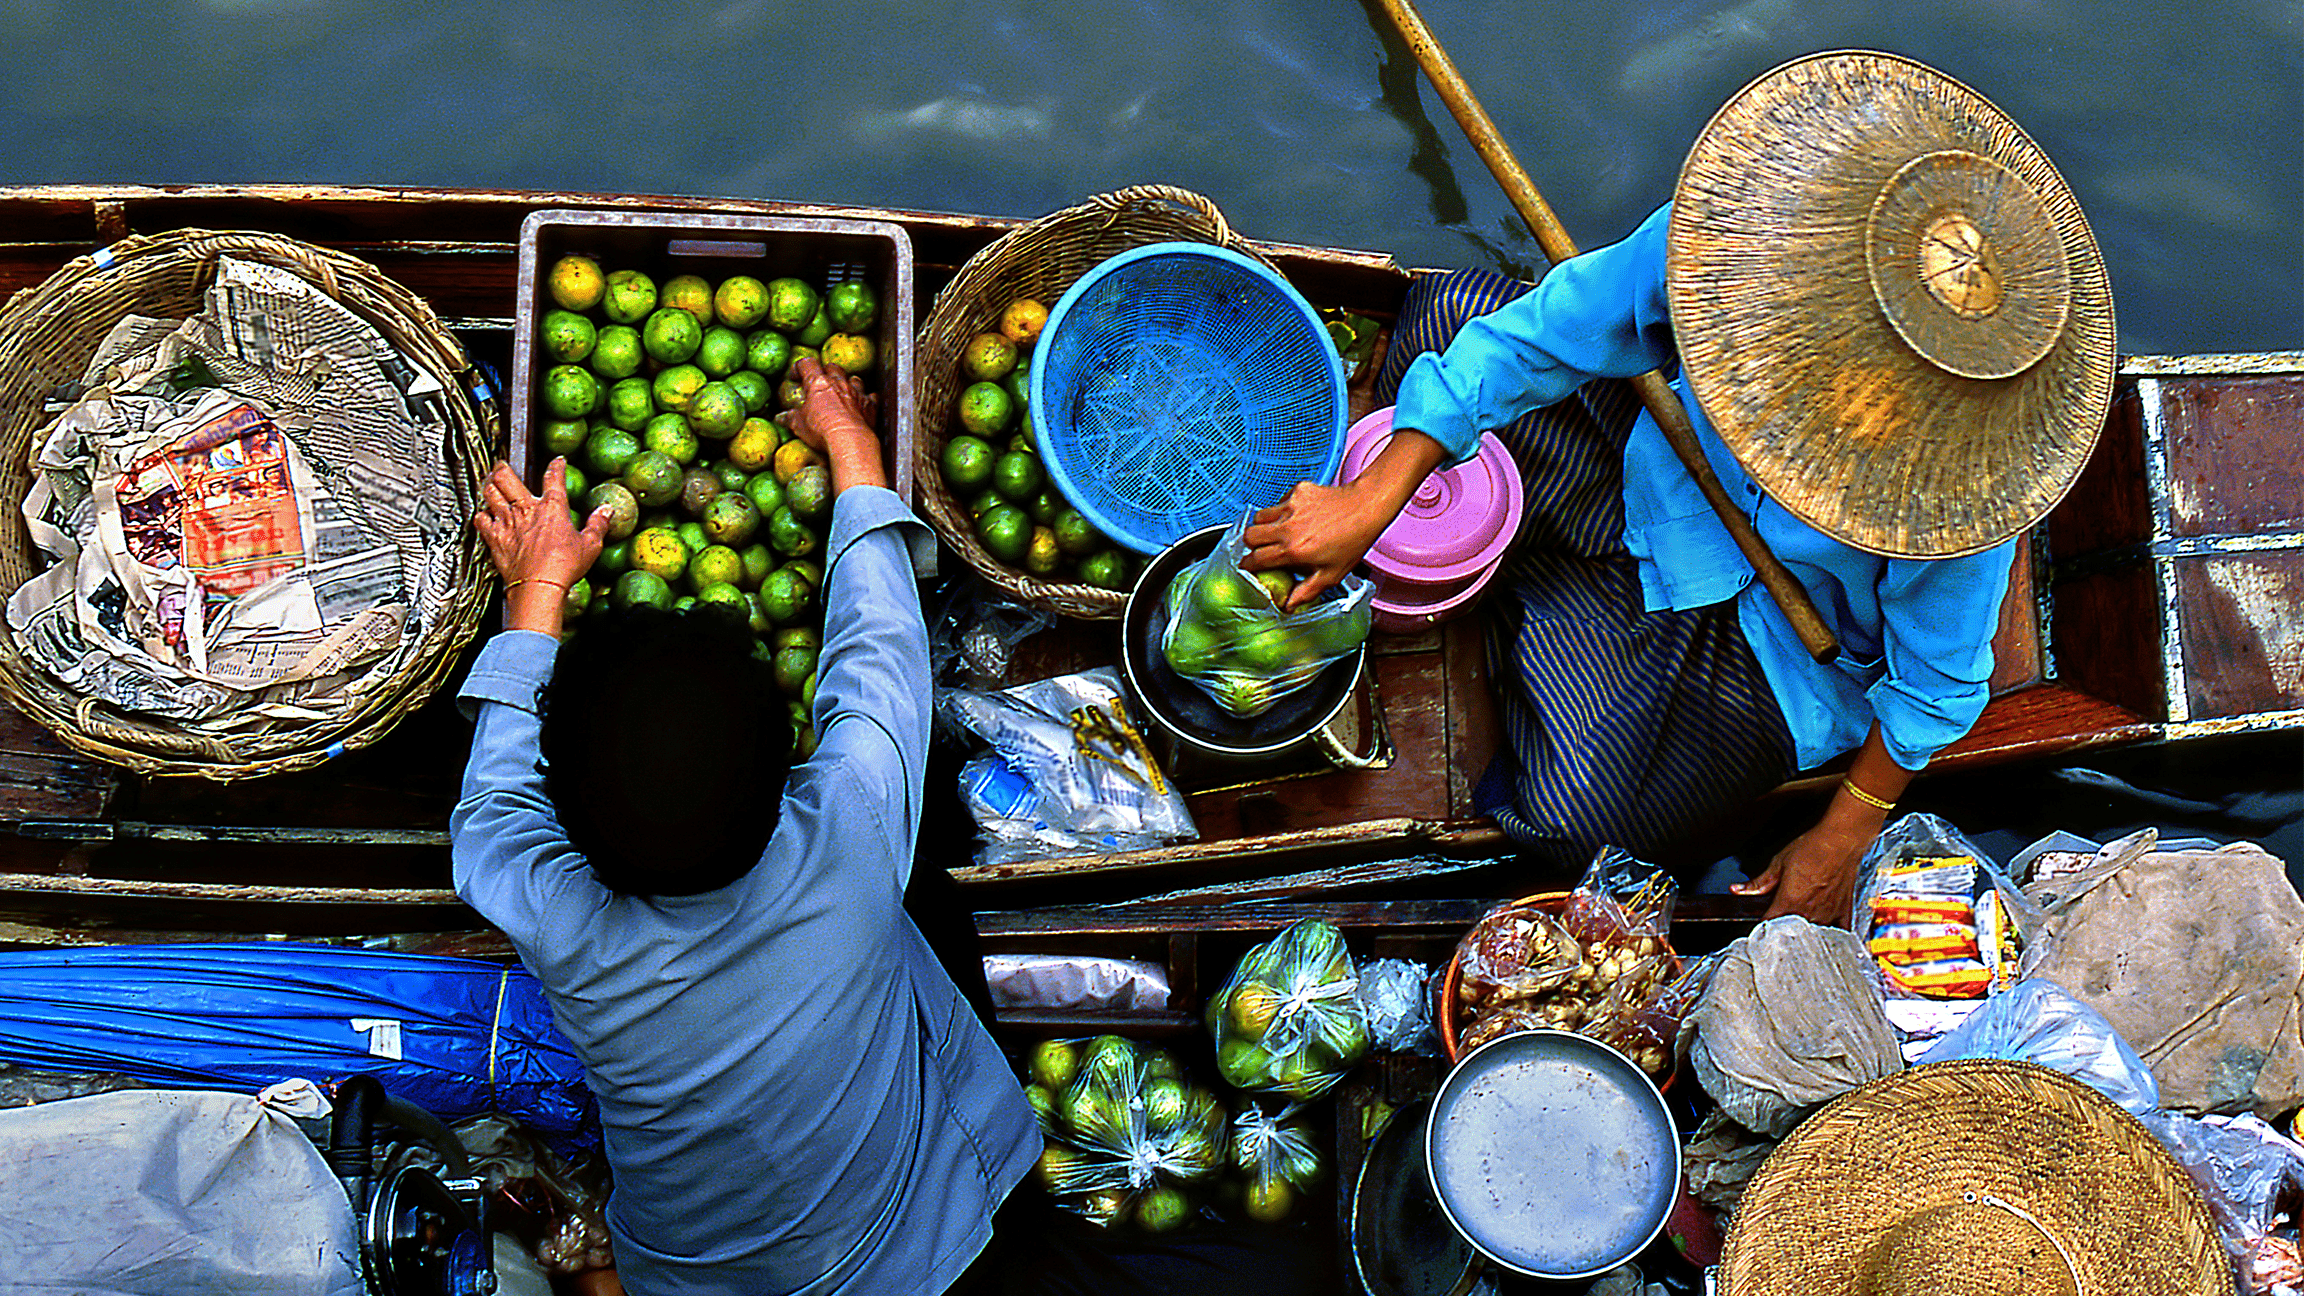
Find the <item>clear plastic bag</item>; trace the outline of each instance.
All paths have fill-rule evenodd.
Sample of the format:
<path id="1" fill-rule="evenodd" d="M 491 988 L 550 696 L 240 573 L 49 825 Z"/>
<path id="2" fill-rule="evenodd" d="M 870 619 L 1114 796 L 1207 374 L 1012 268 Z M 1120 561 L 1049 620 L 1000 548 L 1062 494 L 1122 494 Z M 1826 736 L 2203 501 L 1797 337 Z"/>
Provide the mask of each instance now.
<path id="1" fill-rule="evenodd" d="M 1382 1051 L 1423 1053 L 1435 1057 L 1429 988 L 1433 970 L 1420 963 L 1395 958 L 1371 961 L 1358 969 L 1357 997 L 1366 1022 L 1371 1048 Z"/>
<path id="2" fill-rule="evenodd" d="M 1459 1054 L 1506 1033 L 1543 1028 L 1566 1029 L 1595 1038 L 1625 1053 L 1652 1075 L 1662 1075 L 1671 1065 L 1677 1016 L 1658 1002 L 1679 971 L 1679 960 L 1669 944 L 1668 929 L 1677 890 L 1668 872 L 1612 847 L 1601 850 L 1577 887 L 1547 913 L 1542 904 L 1520 901 L 1498 906 L 1482 917 L 1459 942 L 1456 1004 Z"/>
<path id="3" fill-rule="evenodd" d="M 1252 1218 L 1268 1222 L 1286 1217 L 1297 1197 L 1324 1177 L 1327 1167 L 1314 1142 L 1310 1126 L 1301 1120 L 1303 1105 L 1292 1102 L 1276 1113 L 1268 1113 L 1257 1103 L 1247 1103 L 1234 1117 L 1229 1148 L 1229 1165 L 1242 1176 L 1243 1207 Z"/>
<path id="4" fill-rule="evenodd" d="M 1980 999 L 2014 985 L 2026 936 L 2038 926 L 2039 912 L 2003 871 L 1947 822 L 1929 814 L 1910 814 L 1889 825 L 1871 845 L 1859 866 L 1849 929 L 1867 944 L 1883 999 Z"/>
<path id="5" fill-rule="evenodd" d="M 1206 1008 L 1206 1024 L 1216 1044 L 1218 1071 L 1227 1082 L 1250 1091 L 1280 1093 L 1305 1100 L 1335 1085 L 1368 1052 L 1369 1036 L 1357 994 L 1357 976 L 1341 932 L 1329 923 L 1304 918 L 1246 954 Z"/>
<path id="6" fill-rule="evenodd" d="M 2304 1205 L 2304 1148 L 2254 1116 L 2196 1118 L 2163 1110 L 2143 1116 L 2143 1123 L 2167 1146 L 2200 1188 L 2235 1266 L 2243 1296 L 2293 1296 L 2304 1287 L 2304 1260 L 2299 1253 L 2298 1212 Z"/>
<path id="7" fill-rule="evenodd" d="M 1183 797 L 1152 754 L 1128 709 L 1117 670 L 1106 667 L 989 692 L 958 689 L 939 690 L 936 705 L 950 723 L 984 740 L 992 750 L 963 764 L 959 777 L 961 793 L 981 829 L 980 864 L 1101 851 L 1125 851 L 1196 839 L 1197 831 Z"/>
<path id="8" fill-rule="evenodd" d="M 1225 1110 L 1208 1089 L 1190 1083 L 1171 1053 L 1139 1046 L 1120 1036 L 1104 1035 L 1082 1042 L 1061 1041 L 1077 1050 L 1075 1065 L 1044 1110 L 1036 1100 L 1048 1141 L 1038 1169 L 1060 1205 L 1108 1228 L 1130 1222 L 1149 1232 L 1163 1232 L 1183 1224 L 1194 1208 L 1184 1188 L 1213 1178 L 1227 1158 Z M 1035 1055 L 1035 1084 L 1055 1078 Z"/>
<path id="9" fill-rule="evenodd" d="M 2160 1106 L 2157 1082 L 2133 1049 L 2101 1015 L 2048 980 L 2032 979 L 2018 982 L 2005 993 L 1994 996 L 1941 1038 L 1918 1060 L 1926 1062 L 1968 1058 L 1993 1058 L 2037 1063 L 2079 1079 L 2139 1117 Z"/>
<path id="10" fill-rule="evenodd" d="M 1161 632 L 1161 653 L 1172 671 L 1201 688 L 1220 707 L 1234 716 L 1251 717 L 1267 711 L 1274 702 L 1308 685 L 1329 663 L 1359 648 L 1372 627 L 1374 584 L 1349 573 L 1335 588 L 1292 613 L 1281 613 L 1273 591 L 1240 565 L 1248 553 L 1243 537 L 1253 509 L 1231 524 L 1209 554 L 1172 580 L 1164 600 L 1165 624 Z"/>

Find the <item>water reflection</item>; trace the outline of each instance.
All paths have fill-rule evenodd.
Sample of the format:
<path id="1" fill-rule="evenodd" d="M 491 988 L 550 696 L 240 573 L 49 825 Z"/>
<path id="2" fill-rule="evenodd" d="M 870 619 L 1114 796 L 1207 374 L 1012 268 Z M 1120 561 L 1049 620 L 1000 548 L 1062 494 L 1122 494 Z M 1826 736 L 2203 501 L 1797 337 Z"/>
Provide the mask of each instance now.
<path id="1" fill-rule="evenodd" d="M 0 42 L 12 73 L 0 90 L 4 177 L 11 182 L 297 181 L 723 194 L 1030 216 L 1122 184 L 1165 181 L 1208 192 L 1249 236 L 1384 249 L 1408 264 L 1489 264 L 1523 273 L 1539 259 L 1532 241 L 1402 50 L 1352 0 L 1125 0 L 1091 7 L 1027 0 L 791 5 L 759 0 L 484 0 L 443 8 L 377 0 L 0 0 Z M 2304 348 L 2304 257 L 2295 234 L 2304 200 L 2292 135 L 2304 112 L 2304 8 L 2289 0 L 2100 4 L 2078 0 L 1956 0 L 1916 9 L 1834 0 L 1673 0 L 1638 6 L 1425 0 L 1424 14 L 1574 237 L 1588 246 L 1619 236 L 1667 194 L 1685 147 L 1724 96 L 1778 61 L 1817 49 L 1870 46 L 1912 55 L 1978 88 L 2036 136 L 2079 195 L 2111 266 L 2127 353 Z"/>

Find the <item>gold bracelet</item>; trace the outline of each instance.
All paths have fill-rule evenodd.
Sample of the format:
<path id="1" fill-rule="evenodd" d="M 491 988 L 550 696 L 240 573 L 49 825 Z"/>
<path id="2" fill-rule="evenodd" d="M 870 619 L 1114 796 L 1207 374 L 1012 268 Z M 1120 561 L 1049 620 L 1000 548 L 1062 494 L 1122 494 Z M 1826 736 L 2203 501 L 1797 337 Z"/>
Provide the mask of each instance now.
<path id="1" fill-rule="evenodd" d="M 1841 786 L 1850 795 L 1862 803 L 1883 811 L 1891 811 L 1896 807 L 1894 802 L 1882 799 L 1868 792 L 1857 785 L 1849 778 L 1843 778 Z"/>
<path id="2" fill-rule="evenodd" d="M 569 587 L 566 583 L 554 582 L 540 578 L 522 578 L 505 584 L 506 594 L 522 585 L 532 583 L 544 584 L 559 589 L 565 594 Z"/>

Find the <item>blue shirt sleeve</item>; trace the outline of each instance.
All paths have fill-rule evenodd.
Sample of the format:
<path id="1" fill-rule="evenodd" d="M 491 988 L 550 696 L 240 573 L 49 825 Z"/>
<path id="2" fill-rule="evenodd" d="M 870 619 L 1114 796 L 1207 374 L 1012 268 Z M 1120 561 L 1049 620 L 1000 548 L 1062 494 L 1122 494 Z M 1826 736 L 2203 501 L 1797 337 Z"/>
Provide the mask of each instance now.
<path id="1" fill-rule="evenodd" d="M 1455 464 L 1476 454 L 1481 434 L 1564 398 L 1595 377 L 1631 377 L 1675 362 L 1664 281 L 1664 248 L 1670 207 L 1660 208 L 1623 241 L 1578 255 L 1552 269 L 1530 292 L 1464 325 L 1444 353 L 1419 355 L 1402 378 L 1394 412 L 1394 426 L 1422 432 L 1439 442 Z"/>
<path id="2" fill-rule="evenodd" d="M 1906 770 L 1922 769 L 1938 750 L 1967 734 L 1987 704 L 1994 657 L 1992 646 L 2016 548 L 2010 541 L 1968 557 L 1932 560 L 1890 559 L 1879 583 L 1885 671 L 1866 693 L 1890 756 Z"/>

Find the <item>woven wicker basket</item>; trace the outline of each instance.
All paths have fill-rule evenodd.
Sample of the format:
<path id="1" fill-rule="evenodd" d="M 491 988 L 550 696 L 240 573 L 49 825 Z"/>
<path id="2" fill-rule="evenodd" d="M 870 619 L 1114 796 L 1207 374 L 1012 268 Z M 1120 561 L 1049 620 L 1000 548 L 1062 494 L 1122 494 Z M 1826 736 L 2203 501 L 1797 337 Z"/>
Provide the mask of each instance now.
<path id="1" fill-rule="evenodd" d="M 921 508 L 948 546 L 988 581 L 1022 603 L 1047 612 L 1084 619 L 1119 619 L 1125 606 L 1127 591 L 1041 579 L 997 561 L 979 542 L 965 501 L 953 497 L 942 478 L 941 457 L 952 431 L 963 349 L 976 334 L 997 329 L 1004 307 L 1021 296 L 1053 306 L 1075 280 L 1114 255 L 1151 243 L 1181 241 L 1216 244 L 1270 266 L 1270 261 L 1234 233 L 1211 201 L 1201 195 L 1169 186 L 1137 186 L 1102 194 L 1014 229 L 974 254 L 937 296 L 916 348 L 915 480 Z"/>
<path id="2" fill-rule="evenodd" d="M 11 593 L 45 565 L 16 508 L 30 490 L 34 435 L 45 425 L 44 399 L 60 385 L 77 381 L 106 333 L 126 314 L 182 319 L 197 312 L 222 256 L 264 263 L 296 273 L 375 326 L 405 359 L 427 370 L 447 386 L 448 455 L 463 516 L 476 510 L 480 487 L 499 441 L 500 425 L 492 400 L 461 347 L 426 304 L 372 266 L 351 256 L 268 234 L 187 230 L 130 238 L 65 265 L 41 285 L 18 292 L 0 312 L 0 495 L 10 515 L 0 523 L 0 592 Z M 220 781 L 299 770 L 374 741 L 439 687 L 477 628 L 494 581 L 481 542 L 466 527 L 453 597 L 423 640 L 388 677 L 365 680 L 357 702 L 323 721 L 282 723 L 228 741 L 184 730 L 161 717 L 128 712 L 66 688 L 28 658 L 0 617 L 0 697 L 82 752 L 144 774 L 198 776 Z"/>

